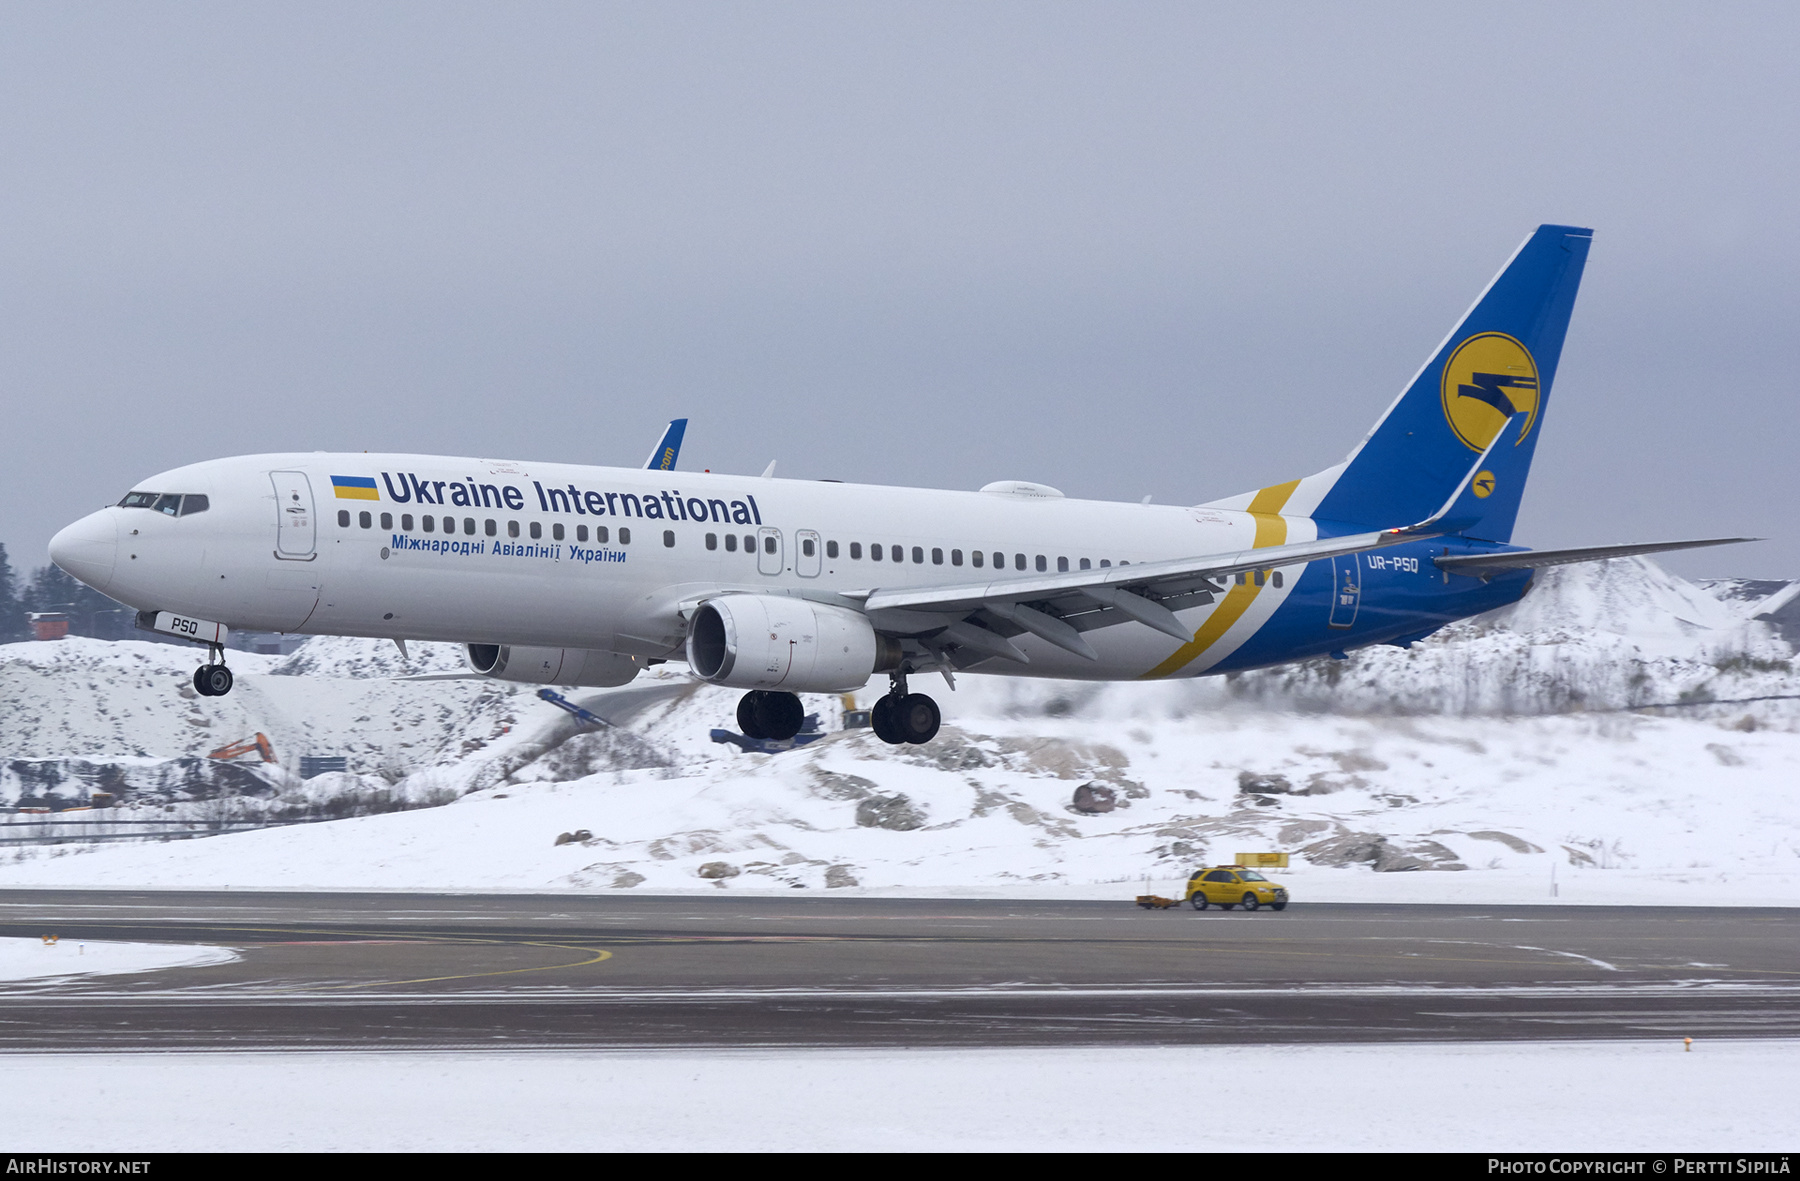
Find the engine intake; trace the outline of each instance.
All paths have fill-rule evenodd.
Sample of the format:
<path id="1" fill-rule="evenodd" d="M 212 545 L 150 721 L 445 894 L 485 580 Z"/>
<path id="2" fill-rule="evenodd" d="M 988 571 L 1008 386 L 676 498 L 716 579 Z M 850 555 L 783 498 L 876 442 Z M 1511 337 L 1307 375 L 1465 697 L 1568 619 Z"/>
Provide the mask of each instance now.
<path id="1" fill-rule="evenodd" d="M 874 673 L 897 667 L 902 654 L 898 641 L 877 635 L 866 617 L 857 611 L 786 596 L 744 594 L 708 599 L 697 608 L 690 625 L 687 643 L 688 662 L 696 675 L 709 682 L 729 687 L 800 692 L 841 692 L 860 688 Z"/>
<path id="2" fill-rule="evenodd" d="M 477 673 L 498 680 L 538 684 L 555 684 L 590 687 L 615 687 L 629 683 L 643 666 L 642 661 L 629 656 L 608 651 L 477 644 L 465 645 L 468 666 Z"/>

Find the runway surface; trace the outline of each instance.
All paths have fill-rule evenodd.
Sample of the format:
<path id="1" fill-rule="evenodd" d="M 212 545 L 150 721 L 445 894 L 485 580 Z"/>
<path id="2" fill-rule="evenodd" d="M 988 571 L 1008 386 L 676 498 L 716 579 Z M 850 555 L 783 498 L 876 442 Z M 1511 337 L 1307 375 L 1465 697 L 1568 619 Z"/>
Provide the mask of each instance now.
<path id="1" fill-rule="evenodd" d="M 220 945 L 240 951 L 235 963 L 143 973 L 0 983 L 0 1049 L 500 1048 L 702 1046 L 978 1046 L 1800 1036 L 1800 911 L 1778 909 L 1296 905 L 1285 912 L 1146 911 L 1121 903 L 815 897 L 169 893 L 75 891 L 0 891 L 0 936 Z"/>

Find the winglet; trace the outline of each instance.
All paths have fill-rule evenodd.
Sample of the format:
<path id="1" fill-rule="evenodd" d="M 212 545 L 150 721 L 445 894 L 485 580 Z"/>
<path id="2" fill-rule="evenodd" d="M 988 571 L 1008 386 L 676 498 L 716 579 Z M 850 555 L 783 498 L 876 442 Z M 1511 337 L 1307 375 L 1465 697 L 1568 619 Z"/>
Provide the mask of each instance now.
<path id="1" fill-rule="evenodd" d="M 663 436 L 644 465 L 647 470 L 674 471 L 688 420 L 687 418 L 674 419 L 669 423 Z"/>

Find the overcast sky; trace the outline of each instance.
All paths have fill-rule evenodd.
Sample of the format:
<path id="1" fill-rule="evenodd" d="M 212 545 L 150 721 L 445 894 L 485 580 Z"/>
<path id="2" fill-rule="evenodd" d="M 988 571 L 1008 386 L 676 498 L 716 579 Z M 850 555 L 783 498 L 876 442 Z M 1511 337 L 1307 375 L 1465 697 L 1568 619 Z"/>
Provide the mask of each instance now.
<path id="1" fill-rule="evenodd" d="M 1800 333 L 1800 5 L 947 4 L 503 4 L 0 5 L 0 535 L 19 565 L 38 565 L 53 531 L 161 469 L 220 455 L 277 450 L 390 450 L 637 465 L 669 417 L 692 417 L 681 466 L 886 483 L 972 488 L 997 478 L 1038 479 L 1076 496 L 1191 503 L 1302 475 L 1340 460 L 1527 232 L 1543 221 L 1593 226 L 1597 233 L 1515 540 L 1535 547 L 1752 533 L 1770 542 L 1667 559 L 1680 573 L 1799 578 Z"/>

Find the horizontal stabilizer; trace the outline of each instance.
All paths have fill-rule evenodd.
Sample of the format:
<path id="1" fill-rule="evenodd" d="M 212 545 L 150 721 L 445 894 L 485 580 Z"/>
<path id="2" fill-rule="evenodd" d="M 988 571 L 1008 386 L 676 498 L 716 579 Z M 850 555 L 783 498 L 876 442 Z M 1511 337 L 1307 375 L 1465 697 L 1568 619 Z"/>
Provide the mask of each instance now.
<path id="1" fill-rule="evenodd" d="M 1448 572 L 1481 577 L 1490 572 L 1528 568 L 1533 569 L 1562 565 L 1761 540 L 1756 538 L 1713 539 L 1602 546 L 1573 549 L 1511 552 L 1475 555 L 1447 556 L 1434 559 L 1435 565 Z"/>

